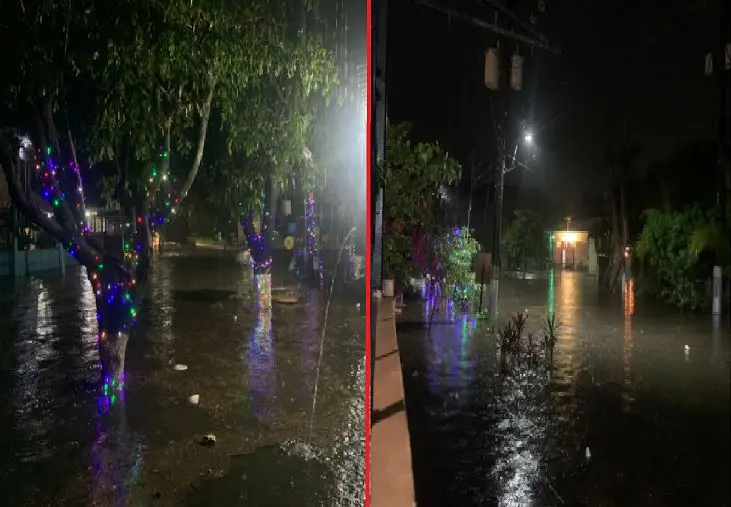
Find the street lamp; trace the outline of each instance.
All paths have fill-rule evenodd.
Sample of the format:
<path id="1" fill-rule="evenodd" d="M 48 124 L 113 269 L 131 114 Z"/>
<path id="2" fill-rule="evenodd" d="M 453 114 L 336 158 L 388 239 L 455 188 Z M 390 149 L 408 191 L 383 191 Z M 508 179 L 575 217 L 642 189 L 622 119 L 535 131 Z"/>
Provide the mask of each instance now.
<path id="1" fill-rule="evenodd" d="M 532 133 L 528 132 L 524 135 L 524 143 L 527 145 L 531 145 L 533 142 L 533 137 Z"/>

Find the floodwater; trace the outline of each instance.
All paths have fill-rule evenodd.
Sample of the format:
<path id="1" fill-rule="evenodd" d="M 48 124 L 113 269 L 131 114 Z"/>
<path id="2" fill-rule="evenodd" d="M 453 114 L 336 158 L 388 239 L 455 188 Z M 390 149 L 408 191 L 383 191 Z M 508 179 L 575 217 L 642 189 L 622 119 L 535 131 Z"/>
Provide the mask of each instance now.
<path id="1" fill-rule="evenodd" d="M 125 391 L 118 397 L 101 397 L 94 300 L 82 269 L 70 269 L 64 277 L 36 278 L 1 287 L 0 310 L 0 504 L 4 506 L 146 506 L 150 505 L 231 506 L 359 506 L 363 505 L 365 316 L 359 308 L 335 294 L 327 323 L 312 440 L 308 446 L 311 407 L 327 292 L 303 288 L 298 304 L 275 304 L 269 312 L 258 310 L 251 276 L 227 254 L 167 252 L 154 263 L 146 298 L 127 350 Z M 215 445 L 201 445 L 206 434 L 216 435 Z M 188 402 L 193 394 L 199 394 L 199 405 Z M 175 364 L 185 364 L 188 370 L 176 371 Z"/>
<path id="2" fill-rule="evenodd" d="M 553 308 L 562 324 L 550 378 L 542 368 L 518 368 L 507 376 L 500 375 L 496 340 L 483 323 L 462 315 L 435 314 L 428 330 L 422 323 L 425 304 L 415 302 L 405 309 L 398 328 L 412 446 L 416 494 L 419 507 L 442 506 L 645 506 L 729 506 L 730 447 L 729 443 L 730 377 L 728 322 L 715 322 L 711 316 L 682 315 L 675 312 L 644 309 L 635 301 L 633 282 L 627 282 L 621 300 L 600 301 L 595 280 L 581 274 L 557 271 L 554 275 L 531 280 L 502 280 L 498 323 L 513 312 L 529 310 L 533 330 L 541 329 L 548 309 Z"/>

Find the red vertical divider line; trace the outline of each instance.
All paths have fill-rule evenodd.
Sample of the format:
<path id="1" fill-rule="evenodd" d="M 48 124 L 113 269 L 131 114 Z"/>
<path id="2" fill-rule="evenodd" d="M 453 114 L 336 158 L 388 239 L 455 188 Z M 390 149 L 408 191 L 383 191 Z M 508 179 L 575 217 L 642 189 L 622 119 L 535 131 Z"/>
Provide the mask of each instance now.
<path id="1" fill-rule="evenodd" d="M 366 0 L 366 102 L 366 133 L 365 137 L 366 161 L 365 167 L 366 175 L 366 264 L 366 302 L 366 339 L 365 348 L 366 352 L 365 369 L 365 412 L 364 417 L 365 439 L 365 507 L 370 507 L 371 501 L 371 483 L 370 479 L 371 455 L 371 379 L 371 357 L 372 323 L 371 314 L 372 310 L 371 299 L 372 229 L 372 186 L 371 182 L 372 174 L 372 151 L 373 75 L 372 0 Z"/>

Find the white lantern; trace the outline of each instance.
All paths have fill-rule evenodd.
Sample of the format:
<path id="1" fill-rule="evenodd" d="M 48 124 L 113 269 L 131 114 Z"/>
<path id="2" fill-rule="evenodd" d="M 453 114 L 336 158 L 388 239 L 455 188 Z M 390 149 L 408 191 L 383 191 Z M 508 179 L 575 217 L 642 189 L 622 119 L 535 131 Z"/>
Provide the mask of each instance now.
<path id="1" fill-rule="evenodd" d="M 486 87 L 491 90 L 497 90 L 499 87 L 499 50 L 496 48 L 489 48 L 486 53 L 485 60 L 484 79 Z"/>

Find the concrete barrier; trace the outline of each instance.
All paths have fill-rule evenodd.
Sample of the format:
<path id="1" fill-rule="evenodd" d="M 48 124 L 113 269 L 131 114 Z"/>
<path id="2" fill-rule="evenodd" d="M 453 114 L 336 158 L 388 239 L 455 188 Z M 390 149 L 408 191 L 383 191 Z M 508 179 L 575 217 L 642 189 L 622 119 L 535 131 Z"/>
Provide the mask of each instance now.
<path id="1" fill-rule="evenodd" d="M 59 248 L 49 248 L 47 249 L 21 250 L 7 250 L 0 252 L 0 277 L 21 277 L 33 274 L 57 270 L 64 273 L 66 266 L 75 266 L 78 264 L 76 260 L 64 250 Z"/>
<path id="2" fill-rule="evenodd" d="M 400 357 L 397 341 L 395 321 L 394 300 L 390 299 L 374 300 L 373 309 L 376 313 L 375 334 L 375 363 L 373 379 L 373 414 L 371 434 L 371 507 L 414 507 L 415 501 L 411 452 Z"/>

